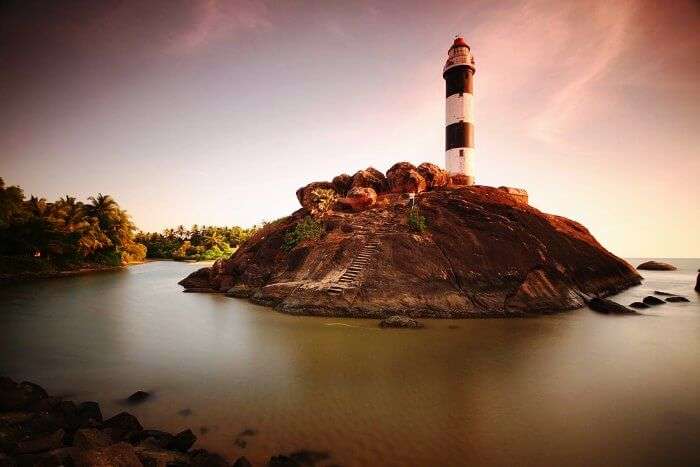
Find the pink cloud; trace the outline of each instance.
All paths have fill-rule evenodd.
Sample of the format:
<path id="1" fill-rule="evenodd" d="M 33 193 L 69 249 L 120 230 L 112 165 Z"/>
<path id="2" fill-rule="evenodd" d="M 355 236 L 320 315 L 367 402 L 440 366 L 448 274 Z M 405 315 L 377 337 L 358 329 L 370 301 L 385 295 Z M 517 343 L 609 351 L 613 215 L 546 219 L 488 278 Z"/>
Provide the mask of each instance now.
<path id="1" fill-rule="evenodd" d="M 187 28 L 174 38 L 169 45 L 168 50 L 174 54 L 187 53 L 207 46 L 212 43 L 229 39 L 241 31 L 263 29 L 269 28 L 271 24 L 269 20 L 269 10 L 264 2 L 247 0 L 203 0 L 196 3 L 192 18 Z"/>

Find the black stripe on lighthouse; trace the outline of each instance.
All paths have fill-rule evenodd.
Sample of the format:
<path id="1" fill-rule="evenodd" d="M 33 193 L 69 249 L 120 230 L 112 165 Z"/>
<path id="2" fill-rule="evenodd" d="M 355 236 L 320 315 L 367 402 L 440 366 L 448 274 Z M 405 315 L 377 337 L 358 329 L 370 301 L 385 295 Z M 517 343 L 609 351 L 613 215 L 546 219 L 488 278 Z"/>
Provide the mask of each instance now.
<path id="1" fill-rule="evenodd" d="M 445 151 L 456 148 L 474 148 L 474 125 L 470 122 L 460 121 L 446 126 Z"/>
<path id="2" fill-rule="evenodd" d="M 446 97 L 459 93 L 468 93 L 473 94 L 473 70 L 466 66 L 458 66 L 448 70 L 444 74 L 444 78 L 446 82 Z"/>

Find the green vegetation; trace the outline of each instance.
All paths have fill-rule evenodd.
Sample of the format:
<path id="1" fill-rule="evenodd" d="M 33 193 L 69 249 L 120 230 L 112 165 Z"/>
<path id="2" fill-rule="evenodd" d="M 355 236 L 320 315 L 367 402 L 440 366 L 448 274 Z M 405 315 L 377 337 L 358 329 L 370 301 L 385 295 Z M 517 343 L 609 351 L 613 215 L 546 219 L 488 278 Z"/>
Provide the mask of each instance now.
<path id="1" fill-rule="evenodd" d="M 6 186 L 0 177 L 0 253 L 2 257 L 0 273 L 7 274 L 22 272 L 46 272 L 76 269 L 97 265 L 115 266 L 143 260 L 146 255 L 146 247 L 134 241 L 135 227 L 126 211 L 121 209 L 112 196 L 99 194 L 89 198 L 87 204 L 67 195 L 54 202 L 32 196 L 27 200 L 20 186 Z"/>
<path id="2" fill-rule="evenodd" d="M 408 224 L 412 231 L 421 233 L 427 230 L 427 224 L 426 219 L 420 212 L 418 208 L 414 206 L 411 209 L 408 216 Z"/>
<path id="3" fill-rule="evenodd" d="M 331 189 L 327 189 L 317 188 L 311 192 L 312 200 L 313 205 L 315 206 L 315 210 L 319 212 L 324 212 L 331 208 L 335 202 L 338 197 L 337 193 Z"/>
<path id="4" fill-rule="evenodd" d="M 213 260 L 230 257 L 243 242 L 249 238 L 256 229 L 255 227 L 248 229 L 236 226 L 232 227 L 199 226 L 193 225 L 189 230 L 181 225 L 174 229 L 166 229 L 161 233 L 155 233 L 139 232 L 136 236 L 136 241 L 146 245 L 149 258 L 184 260 Z"/>
<path id="5" fill-rule="evenodd" d="M 324 230 L 323 224 L 309 216 L 307 216 L 292 229 L 286 233 L 282 246 L 283 250 L 288 251 L 292 250 L 300 241 L 311 239 L 318 239 L 323 234 Z"/>

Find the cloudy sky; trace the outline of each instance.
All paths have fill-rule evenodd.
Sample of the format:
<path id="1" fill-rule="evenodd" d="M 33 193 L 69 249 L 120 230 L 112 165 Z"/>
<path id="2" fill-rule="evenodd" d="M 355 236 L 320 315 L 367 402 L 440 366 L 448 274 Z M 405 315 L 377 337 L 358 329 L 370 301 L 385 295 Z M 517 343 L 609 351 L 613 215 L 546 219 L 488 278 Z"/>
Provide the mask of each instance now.
<path id="1" fill-rule="evenodd" d="M 299 185 L 372 166 L 384 171 L 396 161 L 444 163 L 444 84 L 440 71 L 454 34 L 463 33 L 475 56 L 477 183 L 489 185 L 507 185 L 528 188 L 533 206 L 583 222 L 606 247 L 621 256 L 700 257 L 700 8 L 698 2 L 622 0 L 588 1 L 275 1 L 43 1 L 4 1 L 0 7 L 0 174 L 8 183 L 21 185 L 27 192 L 54 199 L 67 193 L 81 198 L 99 192 L 112 194 L 145 231 L 181 224 L 250 225 L 285 215 L 298 207 L 294 194 Z"/>

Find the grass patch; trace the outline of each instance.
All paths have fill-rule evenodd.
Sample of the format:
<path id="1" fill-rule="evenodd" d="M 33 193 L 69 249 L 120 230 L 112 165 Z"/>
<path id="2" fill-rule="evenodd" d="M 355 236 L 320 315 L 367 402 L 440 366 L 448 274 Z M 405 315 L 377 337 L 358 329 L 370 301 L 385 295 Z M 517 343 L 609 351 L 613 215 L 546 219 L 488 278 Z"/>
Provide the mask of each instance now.
<path id="1" fill-rule="evenodd" d="M 416 232 L 421 233 L 427 230 L 427 222 L 425 216 L 421 215 L 419 210 L 415 207 L 409 212 L 408 219 L 408 225 L 410 229 Z"/>
<path id="2" fill-rule="evenodd" d="M 324 231 L 323 225 L 319 222 L 309 216 L 307 216 L 292 229 L 286 233 L 283 241 L 282 248 L 285 251 L 290 251 L 300 242 L 304 240 L 311 240 L 320 238 Z"/>

